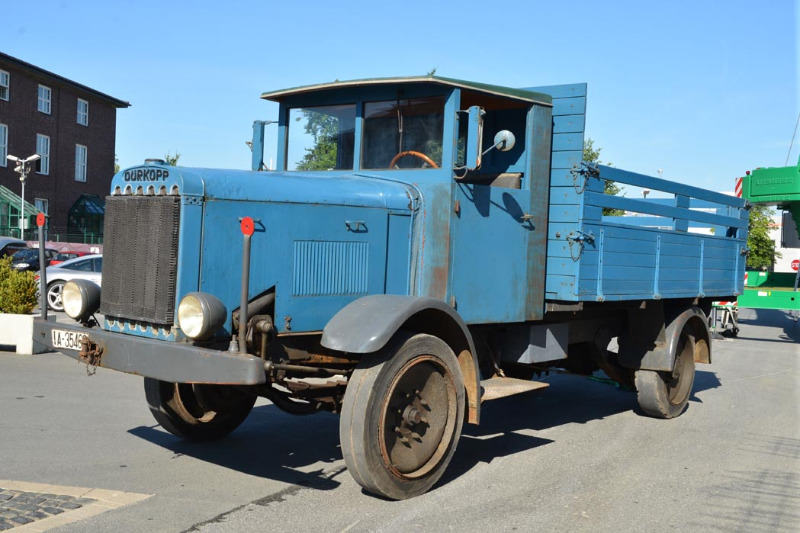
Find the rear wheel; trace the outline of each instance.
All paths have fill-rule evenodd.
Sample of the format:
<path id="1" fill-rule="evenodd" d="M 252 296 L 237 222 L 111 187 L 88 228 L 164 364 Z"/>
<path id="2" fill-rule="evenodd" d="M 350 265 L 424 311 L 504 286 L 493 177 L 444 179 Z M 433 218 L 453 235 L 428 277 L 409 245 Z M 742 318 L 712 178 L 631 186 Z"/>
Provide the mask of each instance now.
<path id="1" fill-rule="evenodd" d="M 639 406 L 648 415 L 653 417 L 667 419 L 676 417 L 682 414 L 686 408 L 692 390 L 695 372 L 695 350 L 708 350 L 704 340 L 700 345 L 696 345 L 694 337 L 684 328 L 680 335 L 677 346 L 674 365 L 672 372 L 641 370 L 635 371 L 635 382 Z"/>
<path id="2" fill-rule="evenodd" d="M 63 281 L 55 281 L 47 285 L 47 304 L 50 309 L 56 311 L 63 311 L 62 293 L 65 282 Z"/>
<path id="3" fill-rule="evenodd" d="M 367 491 L 395 500 L 414 497 L 429 490 L 443 474 L 452 457 L 459 439 L 464 418 L 465 394 L 461 370 L 453 351 L 441 339 L 425 334 L 400 334 L 379 353 L 367 356 L 360 362 L 349 381 L 344 398 L 340 426 L 340 437 L 343 456 L 351 475 Z"/>
<path id="4" fill-rule="evenodd" d="M 246 419 L 256 401 L 256 396 L 246 394 L 231 386 L 172 383 L 145 377 L 144 382 L 145 393 L 149 408 L 155 419 L 164 429 L 177 436 L 194 441 L 205 441 L 218 439 L 227 435 L 235 429 Z"/>

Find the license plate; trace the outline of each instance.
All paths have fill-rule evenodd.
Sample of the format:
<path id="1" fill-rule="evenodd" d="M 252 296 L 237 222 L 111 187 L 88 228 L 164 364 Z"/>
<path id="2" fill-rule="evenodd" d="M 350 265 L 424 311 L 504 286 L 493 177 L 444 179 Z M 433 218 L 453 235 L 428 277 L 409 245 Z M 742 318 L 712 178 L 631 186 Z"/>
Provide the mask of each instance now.
<path id="1" fill-rule="evenodd" d="M 85 335 L 84 333 L 66 330 L 52 329 L 51 334 L 52 344 L 54 348 L 60 348 L 74 350 L 81 350 L 81 341 Z"/>

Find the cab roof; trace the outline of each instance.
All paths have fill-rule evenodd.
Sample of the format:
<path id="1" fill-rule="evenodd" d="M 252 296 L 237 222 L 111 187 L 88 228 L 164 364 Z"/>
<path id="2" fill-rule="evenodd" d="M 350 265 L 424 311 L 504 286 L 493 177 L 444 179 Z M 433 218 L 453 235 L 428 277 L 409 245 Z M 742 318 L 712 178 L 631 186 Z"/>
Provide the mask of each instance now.
<path id="1" fill-rule="evenodd" d="M 411 76 L 407 77 L 373 78 L 367 79 L 344 81 L 337 81 L 266 92 L 262 93 L 261 98 L 273 101 L 280 102 L 292 96 L 342 88 L 363 87 L 379 85 L 396 85 L 426 83 L 447 87 L 468 89 L 486 94 L 504 97 L 537 104 L 552 106 L 552 97 L 548 94 L 525 90 L 435 76 Z"/>

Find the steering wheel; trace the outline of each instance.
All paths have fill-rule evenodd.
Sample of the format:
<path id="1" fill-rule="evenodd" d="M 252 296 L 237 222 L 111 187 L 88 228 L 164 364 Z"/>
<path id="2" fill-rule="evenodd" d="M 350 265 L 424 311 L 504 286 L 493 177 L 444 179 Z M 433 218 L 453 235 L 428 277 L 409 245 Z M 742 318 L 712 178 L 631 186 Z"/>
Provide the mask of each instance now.
<path id="1" fill-rule="evenodd" d="M 422 160 L 433 168 L 438 169 L 439 167 L 431 158 L 423 153 L 417 151 L 409 150 L 398 153 L 390 162 L 389 168 L 395 168 L 397 161 L 401 158 L 405 156 L 414 156 Z"/>

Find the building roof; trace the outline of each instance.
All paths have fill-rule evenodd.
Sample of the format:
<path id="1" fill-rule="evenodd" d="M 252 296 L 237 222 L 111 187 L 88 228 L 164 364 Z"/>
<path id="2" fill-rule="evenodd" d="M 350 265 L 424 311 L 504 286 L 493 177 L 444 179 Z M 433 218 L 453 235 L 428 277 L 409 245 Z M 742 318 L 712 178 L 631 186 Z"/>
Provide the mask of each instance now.
<path id="1" fill-rule="evenodd" d="M 546 94 L 525 90 L 435 76 L 420 76 L 385 78 L 376 78 L 346 81 L 338 81 L 267 92 L 262 94 L 260 98 L 279 102 L 287 97 L 302 94 L 306 94 L 324 90 L 351 87 L 360 87 L 374 85 L 422 83 L 429 83 L 452 87 L 463 88 L 494 95 L 540 104 L 552 105 L 552 97 Z"/>
<path id="2" fill-rule="evenodd" d="M 0 185 L 0 203 L 5 203 L 11 205 L 18 213 L 21 203 L 21 197 L 3 185 Z M 38 214 L 39 210 L 33 205 L 26 201 L 24 205 L 25 216 L 33 216 Z"/>
<path id="3" fill-rule="evenodd" d="M 0 52 L 0 65 L 7 64 L 30 73 L 40 78 L 51 81 L 55 84 L 68 87 L 83 93 L 87 93 L 100 100 L 102 100 L 116 108 L 125 108 L 130 107 L 130 103 L 113 97 L 101 92 L 41 68 L 11 56 L 4 53 Z"/>

